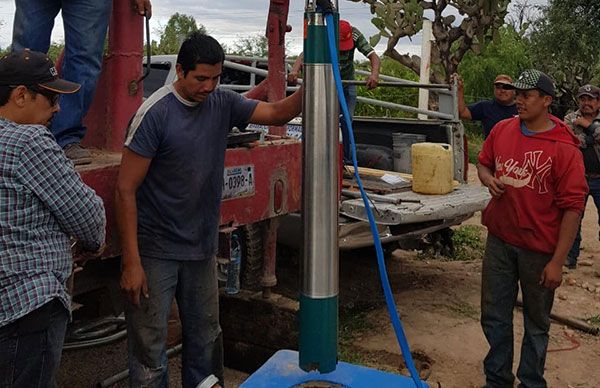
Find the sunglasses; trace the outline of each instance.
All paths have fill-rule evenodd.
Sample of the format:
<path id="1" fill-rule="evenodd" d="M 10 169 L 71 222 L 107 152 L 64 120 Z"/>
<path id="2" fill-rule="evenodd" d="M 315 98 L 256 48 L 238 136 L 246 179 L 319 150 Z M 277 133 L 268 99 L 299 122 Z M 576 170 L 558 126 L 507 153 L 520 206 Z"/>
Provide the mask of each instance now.
<path id="1" fill-rule="evenodd" d="M 35 93 L 40 94 L 43 96 L 50 102 L 51 106 L 54 106 L 58 104 L 60 98 L 60 94 L 52 92 L 46 89 L 39 87 L 31 85 L 27 85 L 27 89 Z"/>
<path id="2" fill-rule="evenodd" d="M 503 83 L 494 83 L 494 88 L 499 89 L 508 89 L 506 88 L 507 84 Z"/>

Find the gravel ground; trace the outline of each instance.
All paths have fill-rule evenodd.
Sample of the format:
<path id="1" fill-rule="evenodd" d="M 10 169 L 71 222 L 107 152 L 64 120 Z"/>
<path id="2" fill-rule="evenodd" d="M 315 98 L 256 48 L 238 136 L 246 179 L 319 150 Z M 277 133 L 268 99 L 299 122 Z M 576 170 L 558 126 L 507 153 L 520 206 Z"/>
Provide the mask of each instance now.
<path id="1" fill-rule="evenodd" d="M 127 355 L 126 339 L 114 343 L 89 349 L 64 351 L 57 381 L 57 386 L 61 388 L 95 388 L 97 383 L 126 369 Z M 170 387 L 181 387 L 181 356 L 176 356 L 169 360 L 169 377 Z M 237 387 L 249 376 L 245 373 L 230 369 L 225 369 L 225 378 L 227 387 Z M 119 388 L 128 387 L 128 381 L 124 380 L 112 387 Z"/>

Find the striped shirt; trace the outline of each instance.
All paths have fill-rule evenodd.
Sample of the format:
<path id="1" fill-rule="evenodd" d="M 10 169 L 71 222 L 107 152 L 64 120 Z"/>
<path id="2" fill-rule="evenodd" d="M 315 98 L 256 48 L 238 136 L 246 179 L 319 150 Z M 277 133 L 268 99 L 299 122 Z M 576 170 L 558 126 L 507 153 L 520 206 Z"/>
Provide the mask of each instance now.
<path id="1" fill-rule="evenodd" d="M 70 247 L 70 237 L 77 239 L 86 249 L 97 250 L 104 242 L 106 221 L 102 201 L 90 188 L 85 185 L 46 127 L 35 125 L 22 125 L 0 118 L 0 328 L 40 307 L 57 296 L 70 311 L 70 301 L 66 284 L 72 269 L 72 255 Z"/>
<path id="2" fill-rule="evenodd" d="M 354 66 L 354 55 L 355 49 L 361 52 L 367 59 L 374 51 L 373 47 L 369 43 L 361 32 L 353 26 L 352 28 L 352 34 L 354 45 L 353 49 L 345 51 L 340 51 L 339 56 L 339 60 L 341 76 L 343 80 L 353 80 L 355 71 Z"/>

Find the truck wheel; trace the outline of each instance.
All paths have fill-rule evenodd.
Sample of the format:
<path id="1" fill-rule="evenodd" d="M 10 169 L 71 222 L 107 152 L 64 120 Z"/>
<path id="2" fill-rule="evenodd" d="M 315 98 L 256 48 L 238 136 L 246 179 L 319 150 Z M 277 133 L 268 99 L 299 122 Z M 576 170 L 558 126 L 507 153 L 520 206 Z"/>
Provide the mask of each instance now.
<path id="1" fill-rule="evenodd" d="M 243 226 L 242 229 L 244 238 L 243 239 L 243 252 L 241 274 L 241 282 L 242 288 L 253 291 L 257 291 L 261 288 L 261 284 L 263 261 L 263 230 L 261 222 Z"/>

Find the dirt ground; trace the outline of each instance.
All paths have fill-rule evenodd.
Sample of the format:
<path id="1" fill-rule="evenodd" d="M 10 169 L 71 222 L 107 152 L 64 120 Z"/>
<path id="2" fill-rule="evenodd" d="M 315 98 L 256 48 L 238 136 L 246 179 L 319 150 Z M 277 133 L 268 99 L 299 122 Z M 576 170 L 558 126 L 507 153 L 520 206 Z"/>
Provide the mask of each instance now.
<path id="1" fill-rule="evenodd" d="M 481 260 L 457 262 L 433 260 L 424 260 L 415 252 L 396 250 L 387 264 L 398 308 L 418 368 L 426 361 L 430 366 L 428 382 L 435 386 L 438 381 L 442 387 L 481 387 L 485 382 L 482 370 L 482 361 L 488 348 L 479 323 Z M 600 387 L 600 338 L 553 322 L 551 328 L 545 375 L 550 388 Z M 600 315 L 600 243 L 598 239 L 598 219 L 596 210 L 591 199 L 588 204 L 583 222 L 583 248 L 579 260 L 587 265 L 579 265 L 577 269 L 568 271 L 563 276 L 563 285 L 557 290 L 553 313 L 581 319 Z M 352 340 L 349 346 L 352 355 L 368 365 L 382 369 L 398 370 L 398 365 L 402 363 L 398 346 L 386 310 L 380 306 L 367 314 L 364 326 Z M 515 372 L 518 364 L 523 327 L 521 310 L 516 309 L 514 316 L 515 338 Z M 485 229 L 481 227 L 479 214 L 464 224 L 480 226 L 485 239 Z"/>

